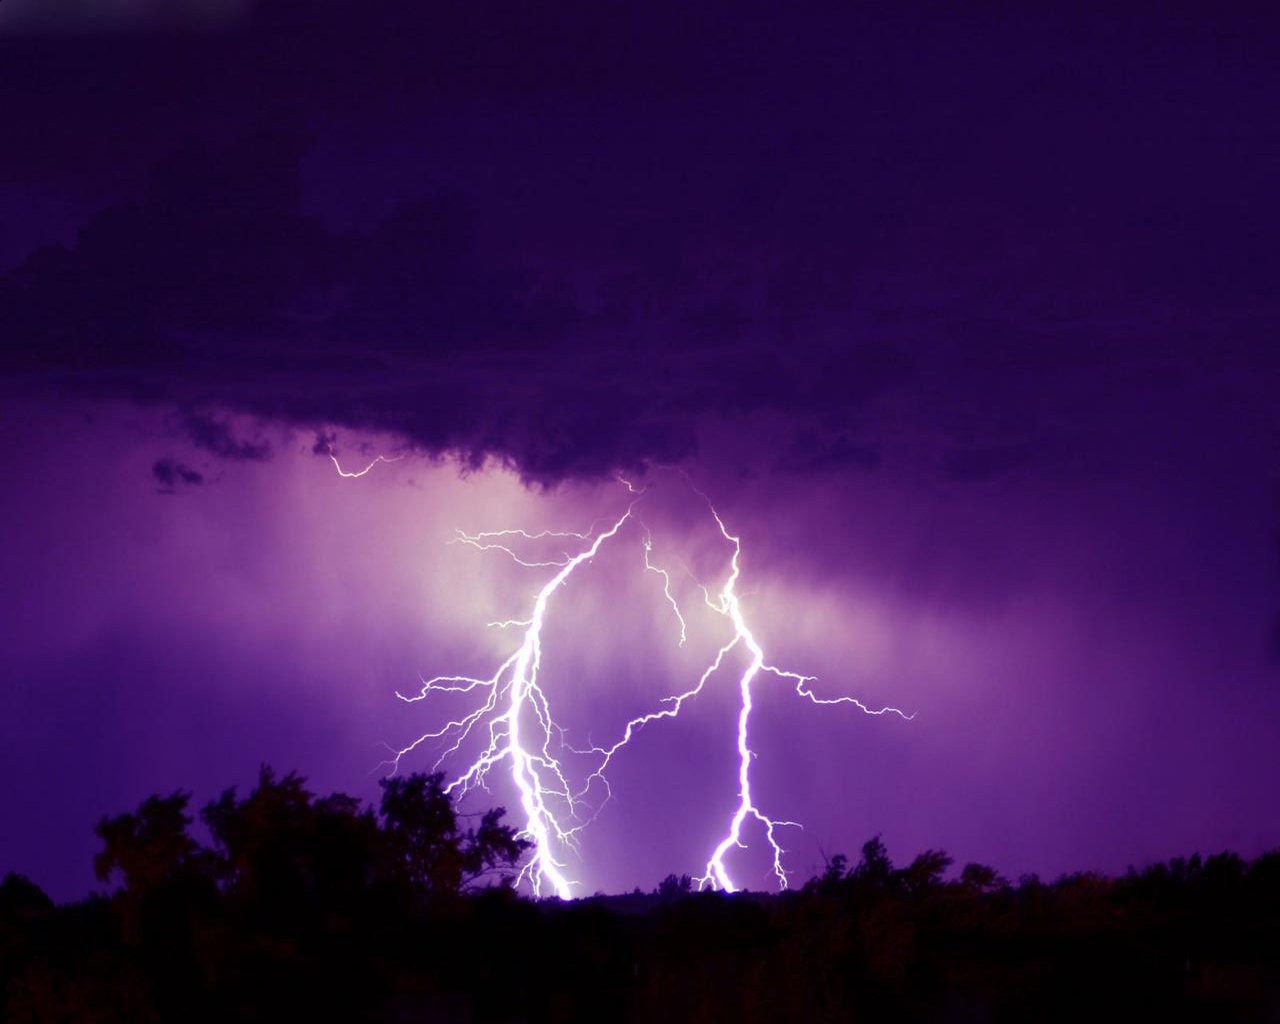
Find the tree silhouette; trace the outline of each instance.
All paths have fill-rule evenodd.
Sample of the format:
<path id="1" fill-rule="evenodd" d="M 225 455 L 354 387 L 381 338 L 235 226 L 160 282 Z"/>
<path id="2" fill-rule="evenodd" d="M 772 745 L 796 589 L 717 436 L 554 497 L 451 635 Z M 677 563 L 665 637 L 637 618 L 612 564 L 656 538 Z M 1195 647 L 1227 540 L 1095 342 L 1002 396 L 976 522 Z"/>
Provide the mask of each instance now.
<path id="1" fill-rule="evenodd" d="M 318 914 L 348 911 L 374 880 L 380 842 L 376 819 L 355 799 L 340 793 L 316 800 L 295 772 L 280 778 L 265 765 L 250 795 L 239 800 L 234 789 L 226 790 L 200 812 L 214 842 L 213 857 L 220 886 L 238 912 L 251 914 L 266 928 L 289 931 L 298 920 L 309 920 Z"/>
<path id="2" fill-rule="evenodd" d="M 862 858 L 849 874 L 850 878 L 856 882 L 875 887 L 884 887 L 889 885 L 893 872 L 893 865 L 888 856 L 886 848 L 878 834 L 865 843 L 862 848 Z"/>
<path id="3" fill-rule="evenodd" d="M 121 877 L 120 900 L 137 902 L 173 883 L 197 880 L 216 886 L 241 912 L 251 912 L 264 923 L 284 924 L 294 915 L 311 915 L 317 908 L 346 910 L 375 887 L 427 900 L 456 895 L 480 884 L 508 881 L 529 844 L 502 822 L 502 807 L 480 813 L 477 824 L 465 828 L 439 774 L 385 778 L 378 812 L 343 793 L 316 799 L 297 772 L 281 777 L 264 765 L 253 789 L 243 799 L 230 787 L 200 811 L 213 843 L 205 848 L 190 835 L 189 793 L 149 797 L 135 812 L 101 820 L 95 830 L 103 844 L 93 863 L 100 881 Z"/>
<path id="4" fill-rule="evenodd" d="M 984 893 L 992 892 L 1003 888 L 1008 885 L 1008 881 L 998 874 L 995 869 L 978 863 L 970 862 L 965 865 L 961 871 L 960 881 L 963 886 L 975 892 Z"/>
<path id="5" fill-rule="evenodd" d="M 100 881 L 107 882 L 117 872 L 122 875 L 125 889 L 139 896 L 151 891 L 183 869 L 199 849 L 186 831 L 192 820 L 185 812 L 191 795 L 177 791 L 168 797 L 152 796 L 145 800 L 134 814 L 125 814 L 101 820 L 94 830 L 104 845 L 93 861 L 95 873 Z"/>
<path id="6" fill-rule="evenodd" d="M 8 872 L 0 883 L 0 921 L 13 920 L 34 916 L 49 911 L 53 905 L 47 894 L 28 878 L 13 872 Z"/>
<path id="7" fill-rule="evenodd" d="M 917 856 L 908 867 L 895 874 L 908 893 L 920 893 L 939 884 L 946 870 L 951 864 L 953 859 L 942 850 L 926 850 Z"/>
<path id="8" fill-rule="evenodd" d="M 414 889 L 429 896 L 461 892 L 483 879 L 501 874 L 517 862 L 531 844 L 517 837 L 515 830 L 500 823 L 505 810 L 499 807 L 482 813 L 478 827 L 461 830 L 451 797 L 444 790 L 443 773 L 391 777 L 381 780 L 382 794 L 380 809 L 383 839 L 396 877 L 400 877 Z"/>
<path id="9" fill-rule="evenodd" d="M 1280 851 L 1248 861 L 1229 853 L 1175 859 L 1112 878 L 1084 871 L 1046 882 L 1028 875 L 1012 886 L 989 867 L 971 863 L 949 878 L 950 856 L 930 849 L 896 869 L 879 835 L 864 844 L 856 865 L 835 854 L 817 879 L 784 894 L 697 892 L 688 876 L 669 875 L 651 892 L 569 902 L 524 900 L 508 883 L 528 845 L 493 812 L 460 816 L 438 774 L 388 778 L 375 807 L 343 794 L 315 797 L 300 776 L 263 769 L 247 795 L 229 788 L 200 812 L 210 838 L 194 838 L 186 793 L 150 797 L 133 812 L 100 821 L 95 871 L 115 887 L 110 896 L 55 907 L 31 882 L 12 874 L 0 881 L 0 1019 L 9 1024 L 74 1021 L 215 1023 L 228 1020 L 495 1021 L 687 1020 L 744 1024 L 782 1020 L 1074 1020 L 1091 1013 L 1103 1019 L 1273 1020 L 1280 1006 Z"/>
<path id="10" fill-rule="evenodd" d="M 655 890 L 655 894 L 664 899 L 675 899 L 690 894 L 693 887 L 692 877 L 686 874 L 678 876 L 673 873 L 666 876 Z"/>

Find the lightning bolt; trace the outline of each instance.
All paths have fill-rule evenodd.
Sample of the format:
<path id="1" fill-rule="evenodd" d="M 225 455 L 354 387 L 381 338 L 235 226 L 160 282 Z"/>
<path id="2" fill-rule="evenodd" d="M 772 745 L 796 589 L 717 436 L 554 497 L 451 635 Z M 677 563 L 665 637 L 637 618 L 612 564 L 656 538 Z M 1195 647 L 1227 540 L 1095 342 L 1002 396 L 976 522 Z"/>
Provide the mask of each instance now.
<path id="1" fill-rule="evenodd" d="M 578 814 L 580 801 L 571 788 L 558 755 L 551 749 L 554 737 L 563 741 L 563 733 L 555 724 L 546 694 L 539 681 L 542 630 L 550 598 L 580 566 L 591 561 L 604 543 L 616 535 L 633 514 L 631 506 L 581 552 L 559 561 L 525 561 L 504 544 L 489 541 L 493 537 L 521 536 L 527 539 L 576 536 L 585 540 L 588 534 L 546 533 L 534 535 L 519 531 L 473 534 L 460 531 L 458 539 L 483 551 L 500 549 L 522 566 L 559 568 L 537 594 L 528 620 L 511 620 L 497 625 L 526 627 L 520 647 L 487 679 L 446 675 L 423 681 L 419 694 L 409 697 L 397 694 L 405 702 L 421 701 L 433 693 L 487 691 L 487 699 L 473 712 L 421 737 L 395 753 L 391 766 L 398 769 L 401 759 L 426 740 L 447 738 L 453 741 L 436 762 L 437 767 L 460 747 L 482 719 L 486 724 L 489 742 L 477 758 L 445 788 L 463 795 L 476 785 L 484 786 L 490 768 L 508 759 L 526 820 L 522 835 L 532 841 L 534 853 L 520 874 L 540 896 L 544 882 L 563 900 L 571 897 L 570 883 L 554 853 L 553 840 L 572 846 L 581 824 Z M 536 722 L 536 735 L 527 742 L 522 731 L 529 716 Z M 563 804 L 569 817 L 580 822 L 573 826 L 563 824 L 554 804 Z"/>
<path id="2" fill-rule="evenodd" d="M 781 827 L 801 827 L 798 822 L 771 818 L 758 807 L 752 794 L 750 767 L 756 755 L 750 746 L 749 729 L 753 707 L 752 684 L 761 671 L 795 683 L 797 692 L 817 704 L 851 703 L 866 713 L 877 715 L 892 713 L 908 720 L 912 718 L 893 706 L 873 710 L 853 697 L 819 699 L 808 687 L 816 678 L 766 664 L 764 651 L 748 625 L 736 589 L 740 574 L 741 539 L 730 533 L 709 499 L 702 495 L 721 534 L 733 547 L 729 574 L 716 602 L 707 597 L 708 604 L 731 621 L 735 635 L 716 661 L 739 643 L 749 652 L 750 659 L 739 680 L 740 703 L 737 726 L 738 778 L 738 803 L 725 834 L 708 859 L 704 873 L 698 880 L 700 889 L 711 885 L 732 893 L 736 888 L 724 859 L 733 847 L 744 848 L 743 827 L 752 818 L 761 825 L 772 856 L 772 868 L 781 890 L 788 887 L 788 876 L 783 864 L 784 850 L 777 839 L 776 830 Z"/>
<path id="3" fill-rule="evenodd" d="M 336 456 L 331 451 L 328 455 L 339 475 L 345 478 L 352 479 L 364 477 L 379 463 L 394 463 L 402 460 L 406 455 L 390 457 L 378 455 L 362 469 L 357 471 L 347 471 L 343 469 Z"/>
<path id="4" fill-rule="evenodd" d="M 714 597 L 708 586 L 699 582 L 707 606 L 729 623 L 732 633 L 691 687 L 660 699 L 658 708 L 629 720 L 611 746 L 572 747 L 553 715 L 551 702 L 541 681 L 543 628 L 554 597 L 567 581 L 633 522 L 640 527 L 644 569 L 661 577 L 663 594 L 679 625 L 681 647 L 688 641 L 688 623 L 673 592 L 671 572 L 652 561 L 653 535 L 635 511 L 648 492 L 619 477 L 631 498 L 624 511 L 599 531 L 600 520 L 584 531 L 527 531 L 516 529 L 471 533 L 460 530 L 454 540 L 485 552 L 500 552 L 520 567 L 555 570 L 535 595 L 529 617 L 489 623 L 492 627 L 523 630 L 519 646 L 486 678 L 447 674 L 423 680 L 417 694 L 395 696 L 411 705 L 443 693 L 480 695 L 475 708 L 393 751 L 388 766 L 394 774 L 404 758 L 433 741 L 444 747 L 432 770 L 451 762 L 473 735 L 479 736 L 484 748 L 456 774 L 445 790 L 461 798 L 476 787 L 486 788 L 491 770 L 507 763 L 525 817 L 521 835 L 532 842 L 532 853 L 517 878 L 540 896 L 546 887 L 563 900 L 573 896 L 561 850 L 578 851 L 578 836 L 612 795 L 606 772 L 613 760 L 647 724 L 678 716 L 686 703 L 701 693 L 736 649 L 743 649 L 749 658 L 737 682 L 737 801 L 722 838 L 714 848 L 698 881 L 700 888 L 738 889 L 725 860 L 734 849 L 747 847 L 744 832 L 751 822 L 759 826 L 771 855 L 773 873 L 781 889 L 789 885 L 778 830 L 799 823 L 765 814 L 752 792 L 751 769 L 756 756 L 750 738 L 754 685 L 761 674 L 794 683 L 795 693 L 817 705 L 849 704 L 868 714 L 913 717 L 894 707 L 872 708 L 853 697 L 821 698 L 810 688 L 817 678 L 769 665 L 762 646 L 748 624 L 736 587 L 741 576 L 742 539 L 731 533 L 706 494 L 692 488 L 704 500 L 722 538 L 731 548 L 727 578 Z M 525 558 L 516 548 L 521 541 L 578 541 L 579 551 L 556 558 Z M 570 782 L 570 755 L 589 758 L 593 765 L 576 789 Z M 593 806 L 589 794 L 602 787 L 604 800 Z"/>
<path id="5" fill-rule="evenodd" d="M 668 571 L 652 563 L 650 556 L 653 546 L 652 534 L 646 526 L 643 544 L 644 558 L 644 564 L 647 571 L 652 572 L 661 577 L 663 581 L 663 590 L 665 598 L 671 607 L 679 624 L 680 630 L 679 646 L 683 647 L 687 642 L 687 624 L 676 600 L 671 591 L 671 578 Z"/>

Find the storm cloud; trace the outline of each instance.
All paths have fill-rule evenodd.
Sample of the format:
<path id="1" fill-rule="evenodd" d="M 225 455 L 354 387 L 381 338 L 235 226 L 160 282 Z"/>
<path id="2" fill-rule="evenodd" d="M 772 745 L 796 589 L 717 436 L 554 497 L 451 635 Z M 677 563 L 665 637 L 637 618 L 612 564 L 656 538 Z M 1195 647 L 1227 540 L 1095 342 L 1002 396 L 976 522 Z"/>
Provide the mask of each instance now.
<path id="1" fill-rule="evenodd" d="M 892 464 L 912 450 L 953 483 L 988 478 L 1006 464 L 1082 443 L 1069 424 L 1091 402 L 1119 410 L 1133 386 L 1157 390 L 1185 376 L 1275 365 L 1257 342 L 1275 326 L 1275 204 L 1265 201 L 1278 157 L 1261 120 L 1268 87 L 1251 77 L 1265 53 L 1243 32 L 1213 43 L 1180 22 L 988 13 L 957 25 L 925 5 L 893 16 L 866 11 L 789 17 L 781 37 L 772 15 L 657 9 L 622 23 L 584 5 L 556 16 L 493 5 L 431 14 L 401 2 L 302 4 L 269 0 L 224 33 L 65 40 L 0 39 L 0 87 L 27 95 L 34 114 L 0 160 L 0 182 L 31 183 L 97 209 L 71 238 L 60 228 L 0 280 L 0 365 L 14 388 L 87 393 L 169 407 L 206 451 L 235 459 L 267 453 L 200 430 L 228 411 L 309 428 L 388 432 L 422 453 L 454 455 L 468 467 L 496 461 L 543 485 L 688 459 L 715 433 L 738 432 L 744 465 L 766 458 L 801 472 Z M 770 92 L 764 68 L 786 68 L 788 92 Z M 100 83 L 90 96 L 64 85 L 73 72 Z M 1199 89 L 1205 109 L 1169 97 L 1174 67 L 1179 97 Z M 1124 47 L 1136 37 L 1148 48 L 1140 63 Z M 1073 59 L 1053 55 L 1069 38 Z"/>
<path id="2" fill-rule="evenodd" d="M 203 474 L 176 459 L 167 458 L 156 461 L 152 467 L 152 474 L 157 484 L 160 493 L 175 494 L 179 486 L 198 486 L 204 482 Z"/>

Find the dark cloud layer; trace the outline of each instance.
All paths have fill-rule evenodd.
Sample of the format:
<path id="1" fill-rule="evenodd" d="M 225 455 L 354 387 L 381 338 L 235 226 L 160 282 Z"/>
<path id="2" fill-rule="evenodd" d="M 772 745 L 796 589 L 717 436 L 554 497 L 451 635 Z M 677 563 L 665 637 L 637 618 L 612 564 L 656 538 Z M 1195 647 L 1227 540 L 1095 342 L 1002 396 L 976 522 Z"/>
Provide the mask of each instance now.
<path id="1" fill-rule="evenodd" d="M 175 493 L 180 486 L 197 486 L 204 483 L 203 474 L 178 460 L 170 458 L 156 460 L 152 467 L 152 475 L 157 483 L 159 492 L 167 494 Z"/>
<path id="2" fill-rule="evenodd" d="M 197 413 L 190 413 L 184 418 L 183 425 L 193 444 L 198 448 L 223 459 L 257 461 L 264 461 L 270 457 L 271 451 L 269 444 L 264 440 L 247 440 L 236 437 L 230 425 L 211 416 Z"/>
<path id="3" fill-rule="evenodd" d="M 1048 426 L 1025 408 L 1029 391 L 1061 405 L 1062 377 L 1087 372 L 1119 392 L 1131 381 L 1258 362 L 1275 313 L 1277 205 L 1270 196 L 1280 154 L 1265 112 L 1279 96 L 1255 19 L 1242 13 L 1153 16 L 903 7 L 895 12 L 644 7 L 627 13 L 585 5 L 556 13 L 490 6 L 432 10 L 398 2 L 307 4 L 270 0 L 225 33 L 106 38 L 0 38 L 0 89 L 21 99 L 25 114 L 0 160 L 0 189 L 31 184 L 103 204 L 70 246 L 41 248 L 0 282 L 0 362 L 13 381 L 178 406 L 193 437 L 215 455 L 258 458 L 265 449 L 208 432 L 220 409 L 302 424 L 391 431 L 422 450 L 504 461 L 541 483 L 688 457 L 710 422 L 768 422 L 769 446 L 791 468 L 880 465 L 894 439 L 946 435 L 933 460 L 950 480 L 979 480 L 1037 452 Z M 869 410 L 910 385 L 913 405 L 889 432 Z M 955 426 L 973 392 L 984 394 L 980 425 Z M 1214 327 L 1227 307 L 1237 318 L 1229 339 Z"/>
<path id="4" fill-rule="evenodd" d="M 689 337 L 668 310 L 648 333 L 636 313 L 591 315 L 581 309 L 564 272 L 552 277 L 478 258 L 470 218 L 455 202 L 405 204 L 367 234 L 338 234 L 298 211 L 295 139 L 278 133 L 219 150 L 191 144 L 159 164 L 142 201 L 102 212 L 81 231 L 74 249 L 41 249 L 9 276 L 0 292 L 0 318 L 7 338 L 6 369 L 28 380 L 187 409 L 180 422 L 197 446 L 222 458 L 262 460 L 270 454 L 265 442 L 238 440 L 211 409 L 223 408 L 310 426 L 326 423 L 395 433 L 428 452 L 453 451 L 473 465 L 497 457 L 542 483 L 681 458 L 693 451 L 695 416 L 734 413 L 804 401 L 814 413 L 861 404 L 910 375 L 909 363 L 889 345 L 853 343 L 837 351 L 810 350 L 798 361 L 767 337 L 735 349 Z M 660 301 L 674 309 L 681 300 L 668 293 Z"/>

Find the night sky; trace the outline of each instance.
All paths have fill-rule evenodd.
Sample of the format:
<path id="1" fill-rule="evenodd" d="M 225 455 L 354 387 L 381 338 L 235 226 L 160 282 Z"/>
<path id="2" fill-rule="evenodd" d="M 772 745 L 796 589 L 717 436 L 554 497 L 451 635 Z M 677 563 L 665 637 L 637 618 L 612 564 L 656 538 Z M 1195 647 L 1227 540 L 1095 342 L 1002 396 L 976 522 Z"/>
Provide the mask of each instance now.
<path id="1" fill-rule="evenodd" d="M 387 753 L 439 724 L 453 705 L 402 704 L 424 675 L 493 672 L 514 641 L 488 621 L 521 617 L 547 574 L 450 541 L 458 530 L 583 530 L 626 509 L 625 479 L 652 486 L 646 522 L 692 608 L 698 578 L 722 584 L 729 553 L 690 479 L 742 540 L 742 603 L 772 662 L 818 677 L 815 690 L 914 712 L 912 721 L 805 703 L 776 678 L 756 683 L 756 788 L 773 813 L 805 824 L 783 837 L 796 882 L 877 833 L 904 859 L 929 846 L 1018 875 L 1101 870 L 1227 847 L 1249 857 L 1280 844 L 1280 201 L 1280 17 L 1229 4 L 1105 5 L 702 3 L 421 4 L 400 0 L 3 0 L 0 11 L 0 421 L 7 444 L 0 482 L 0 870 L 23 871 L 60 899 L 90 890 L 95 821 L 181 787 L 203 802 L 268 763 L 305 774 L 315 789 L 373 795 Z M 570 867 L 580 892 L 650 887 L 669 872 L 699 874 L 735 803 L 735 680 L 726 673 L 677 720 L 649 727 L 613 768 L 613 793 Z M 546 628 L 545 665 L 572 741 L 605 743 L 636 710 L 690 685 L 725 636 L 712 615 L 682 649 L 658 579 L 644 570 L 642 532 L 632 528 L 573 581 Z M 748 888 L 772 885 L 756 834 L 735 861 Z M 499 772 L 475 806 L 519 804 Z M 379 455 L 398 458 L 357 479 L 338 475 Z"/>

